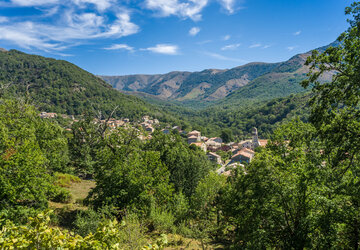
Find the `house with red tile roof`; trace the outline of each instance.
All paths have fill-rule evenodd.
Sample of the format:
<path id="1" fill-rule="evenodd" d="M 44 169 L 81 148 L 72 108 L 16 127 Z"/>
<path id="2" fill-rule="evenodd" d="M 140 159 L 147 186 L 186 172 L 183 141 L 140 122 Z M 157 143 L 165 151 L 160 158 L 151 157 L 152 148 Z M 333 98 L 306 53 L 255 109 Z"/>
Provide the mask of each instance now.
<path id="1" fill-rule="evenodd" d="M 250 163 L 255 154 L 256 153 L 252 150 L 247 148 L 243 148 L 236 154 L 231 158 L 231 163 L 235 162 L 244 163 Z"/>

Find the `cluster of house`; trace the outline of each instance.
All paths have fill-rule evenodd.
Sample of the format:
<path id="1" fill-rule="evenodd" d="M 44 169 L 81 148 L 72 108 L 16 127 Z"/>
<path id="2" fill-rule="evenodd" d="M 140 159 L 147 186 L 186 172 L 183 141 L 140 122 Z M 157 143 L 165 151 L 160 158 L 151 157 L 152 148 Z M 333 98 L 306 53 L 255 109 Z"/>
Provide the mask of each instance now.
<path id="1" fill-rule="evenodd" d="M 94 119 L 94 123 L 100 123 L 104 124 L 106 123 L 109 128 L 114 129 L 116 128 L 126 126 L 124 125 L 129 124 L 130 120 L 128 118 L 124 118 L 119 120 L 113 118 L 109 118 L 111 119 L 105 120 Z"/>
<path id="2" fill-rule="evenodd" d="M 172 130 L 173 131 L 176 131 L 180 134 L 185 134 L 186 136 L 186 131 L 182 130 L 181 127 L 177 126 L 172 126 L 174 127 L 168 126 L 165 127 L 165 128 L 161 130 L 164 134 L 170 134 Z"/>
<path id="3" fill-rule="evenodd" d="M 157 119 L 152 119 L 148 116 L 143 116 L 141 121 L 140 126 L 146 131 L 151 134 L 155 131 L 155 127 L 159 125 L 159 120 Z"/>
<path id="4" fill-rule="evenodd" d="M 73 115 L 60 114 L 49 112 L 42 112 L 39 114 L 40 118 L 44 118 L 47 119 L 61 117 L 65 119 L 71 119 L 75 121 L 77 121 Z"/>
<path id="5" fill-rule="evenodd" d="M 266 146 L 268 140 L 263 140 L 259 139 L 257 129 L 253 127 L 252 135 L 252 139 L 239 142 L 232 142 L 225 144 L 220 137 L 208 138 L 204 136 L 201 136 L 201 132 L 197 131 L 192 131 L 187 134 L 188 144 L 197 146 L 201 148 L 205 152 L 206 152 L 209 159 L 210 160 L 222 166 L 218 171 L 219 174 L 228 174 L 230 172 L 225 169 L 234 168 L 239 166 L 243 166 L 244 163 L 249 163 L 253 158 L 255 154 L 255 148 L 262 146 Z M 222 161 L 221 156 L 216 153 L 217 151 L 231 152 L 232 156 L 230 160 L 226 163 Z"/>
<path id="6" fill-rule="evenodd" d="M 232 142 L 225 144 L 220 137 L 207 138 L 206 136 L 202 136 L 200 132 L 195 130 L 187 133 L 187 141 L 189 145 L 194 145 L 202 149 L 207 155 L 210 160 L 221 166 L 217 171 L 219 174 L 230 175 L 230 169 L 240 167 L 238 166 L 244 167 L 243 163 L 250 163 L 255 154 L 255 148 L 262 146 L 266 146 L 268 140 L 263 140 L 259 139 L 257 129 L 253 127 L 252 135 L 252 139 L 246 140 L 239 142 Z M 141 132 L 140 139 L 151 139 L 151 135 L 160 124 L 157 119 L 153 119 L 148 116 L 143 116 L 139 122 L 131 125 L 129 118 L 125 118 L 118 120 L 113 118 L 106 120 L 94 120 L 95 123 L 106 123 L 110 128 L 114 129 L 120 127 L 132 126 L 134 125 L 149 133 L 143 135 Z M 186 134 L 178 125 L 173 127 L 167 127 L 161 130 L 164 134 L 170 134 L 171 130 L 177 130 L 179 133 Z M 229 161 L 224 162 L 219 154 L 217 154 L 218 151 L 231 152 L 232 157 Z M 55 118 L 59 115 L 55 113 L 40 112 L 40 118 Z M 65 115 L 60 115 L 66 118 L 71 118 Z M 75 122 L 78 121 L 73 118 L 71 119 Z"/>

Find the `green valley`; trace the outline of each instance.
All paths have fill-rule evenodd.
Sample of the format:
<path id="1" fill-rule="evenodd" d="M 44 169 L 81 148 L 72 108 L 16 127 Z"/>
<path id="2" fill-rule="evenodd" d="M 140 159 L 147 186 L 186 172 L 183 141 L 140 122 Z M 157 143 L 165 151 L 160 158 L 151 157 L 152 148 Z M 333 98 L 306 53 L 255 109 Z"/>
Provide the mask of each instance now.
<path id="1" fill-rule="evenodd" d="M 360 239 L 360 1 L 344 9 L 350 26 L 338 38 L 336 42 L 278 63 L 250 63 L 226 70 L 210 69 L 197 72 L 171 72 L 167 74 L 114 76 L 97 76 L 69 62 L 12 50 L 0 49 L 0 249 L 119 249 L 146 250 L 197 249 L 359 249 Z M 145 63 L 149 53 L 153 63 L 163 55 L 180 57 L 183 50 L 173 44 L 139 45 L 126 44 L 131 34 L 136 41 L 141 28 L 130 19 L 139 14 L 146 29 L 146 14 L 161 8 L 162 12 L 156 13 L 170 22 L 181 18 L 198 24 L 180 34 L 184 41 L 202 38 L 205 28 L 199 10 L 207 5 L 207 1 L 154 1 L 143 2 L 141 7 L 125 9 L 132 0 L 118 5 L 116 1 L 65 1 L 51 9 L 45 9 L 58 1 L 10 1 L 1 6 L 11 6 L 25 15 L 31 6 L 45 17 L 65 8 L 71 8 L 58 23 L 66 20 L 71 23 L 59 40 L 50 40 L 50 35 L 61 30 L 44 23 L 38 26 L 29 21 L 20 24 L 30 31 L 7 29 L 10 22 L 16 22 L 15 17 L 0 17 L 0 40 L 21 36 L 29 44 L 38 27 L 49 32 L 34 41 L 44 49 L 60 52 L 80 37 L 90 43 L 115 38 L 124 43 L 109 44 L 96 51 L 86 48 L 87 59 L 103 53 L 109 56 L 120 57 Z M 227 35 L 198 43 L 195 47 L 221 41 L 224 55 L 211 54 L 214 59 L 241 63 L 237 57 L 226 57 L 242 44 L 227 44 L 233 37 Z M 231 1 L 214 1 L 233 19 L 235 9 Z M 245 48 L 264 50 L 272 46 L 254 42 Z M 169 28 L 155 34 L 160 37 L 172 34 Z M 303 31 L 287 34 L 296 40 Z M 292 52 L 295 46 L 284 48 Z M 111 15 L 106 11 L 112 6 Z M 70 33 L 76 37 L 67 38 Z"/>

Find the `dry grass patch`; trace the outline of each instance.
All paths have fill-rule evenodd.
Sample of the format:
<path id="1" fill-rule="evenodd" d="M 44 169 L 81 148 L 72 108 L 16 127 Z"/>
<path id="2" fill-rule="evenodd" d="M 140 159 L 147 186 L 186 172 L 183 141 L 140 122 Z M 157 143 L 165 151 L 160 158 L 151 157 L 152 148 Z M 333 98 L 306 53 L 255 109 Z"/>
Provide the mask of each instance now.
<path id="1" fill-rule="evenodd" d="M 88 180 L 74 179 L 77 181 L 71 181 L 69 184 L 67 181 L 63 181 L 63 183 L 67 183 L 67 184 L 64 188 L 70 192 L 72 198 L 70 204 L 59 203 L 55 202 L 49 202 L 49 207 L 53 208 L 54 209 L 61 209 L 66 207 L 67 208 L 71 210 L 82 210 L 87 209 L 87 207 L 83 205 L 83 201 L 87 196 L 91 189 L 95 187 L 96 186 L 95 181 Z M 60 179 L 62 180 L 66 180 L 67 179 L 65 177 L 64 179 Z"/>

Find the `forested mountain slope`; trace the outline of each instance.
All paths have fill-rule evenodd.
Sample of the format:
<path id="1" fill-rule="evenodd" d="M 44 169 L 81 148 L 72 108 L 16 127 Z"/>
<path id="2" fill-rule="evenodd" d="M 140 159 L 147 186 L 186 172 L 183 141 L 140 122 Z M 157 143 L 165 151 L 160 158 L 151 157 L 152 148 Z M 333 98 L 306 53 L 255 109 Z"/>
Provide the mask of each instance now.
<path id="1" fill-rule="evenodd" d="M 116 116 L 130 117 L 131 118 L 146 114 L 153 114 L 158 111 L 136 97 L 126 95 L 114 89 L 108 84 L 99 78 L 69 62 L 35 55 L 26 54 L 16 50 L 2 50 L 0 53 L 0 84 L 2 87 L 1 95 L 28 96 L 40 110 L 77 115 L 89 112 L 100 110 L 104 113 L 109 113 L 118 105 Z"/>
<path id="2" fill-rule="evenodd" d="M 170 100 L 180 102 L 181 104 L 198 105 L 199 101 L 209 104 L 218 101 L 223 104 L 235 103 L 238 105 L 251 100 L 269 100 L 273 98 L 284 97 L 296 93 L 302 92 L 303 88 L 298 84 L 305 79 L 308 68 L 304 65 L 307 57 L 311 55 L 311 51 L 306 53 L 296 55 L 285 62 L 275 63 L 251 63 L 231 69 L 226 70 L 210 69 L 199 72 L 173 72 L 162 75 L 139 75 L 117 76 L 99 76 L 118 90 L 134 92 L 135 95 L 141 95 L 141 93 L 164 100 Z M 323 52 L 328 46 L 336 46 L 338 43 L 333 43 L 327 46 L 316 49 Z M 329 73 L 323 76 L 323 80 L 331 80 L 332 73 Z"/>
<path id="3" fill-rule="evenodd" d="M 227 70 L 210 69 L 199 72 L 172 72 L 162 75 L 141 75 L 119 76 L 99 76 L 109 83 L 115 88 L 121 90 L 142 92 L 153 95 L 161 99 L 170 100 L 176 100 L 180 101 L 195 100 L 213 101 L 224 97 L 233 91 L 266 73 L 270 72 L 279 64 L 255 63 L 251 63 L 246 65 Z"/>

